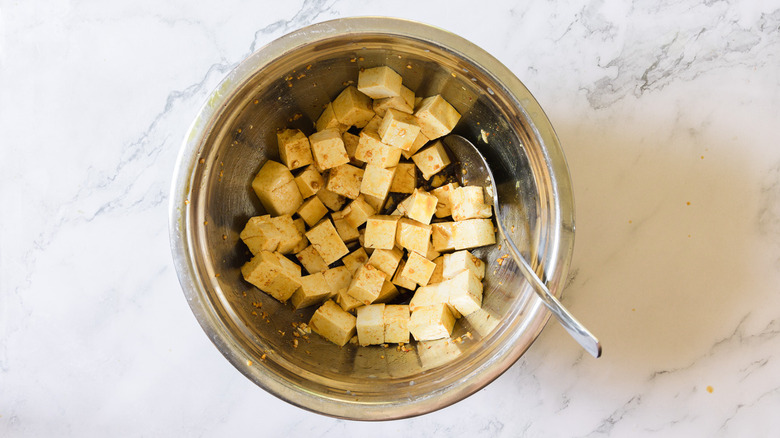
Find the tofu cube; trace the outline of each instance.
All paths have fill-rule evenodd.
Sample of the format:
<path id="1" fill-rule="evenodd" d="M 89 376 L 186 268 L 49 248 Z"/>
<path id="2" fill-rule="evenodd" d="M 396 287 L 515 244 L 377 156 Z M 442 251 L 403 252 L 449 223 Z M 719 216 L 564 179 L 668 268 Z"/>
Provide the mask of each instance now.
<path id="1" fill-rule="evenodd" d="M 340 237 L 345 243 L 349 243 L 358 240 L 359 236 L 359 230 L 355 227 L 351 226 L 347 221 L 342 210 L 331 214 L 331 218 L 338 233 Z"/>
<path id="2" fill-rule="evenodd" d="M 282 164 L 269 159 L 262 167 L 253 180 L 252 187 L 267 212 L 274 216 L 295 213 L 303 202 L 301 194 L 297 187 L 292 174 L 288 168 Z"/>
<path id="3" fill-rule="evenodd" d="M 282 254 L 278 252 L 274 253 L 279 261 L 283 272 L 297 279 L 301 278 L 301 266 L 296 263 L 292 261 Z"/>
<path id="4" fill-rule="evenodd" d="M 313 246 L 309 245 L 301 251 L 296 254 L 296 258 L 306 270 L 309 274 L 312 274 L 327 270 L 328 266 Z"/>
<path id="5" fill-rule="evenodd" d="M 395 172 L 395 168 L 386 169 L 369 163 L 366 166 L 359 190 L 359 192 L 382 200 L 386 198 L 389 192 Z"/>
<path id="6" fill-rule="evenodd" d="M 362 246 L 366 250 L 367 254 L 371 255 L 373 253 L 374 249 L 365 247 L 365 228 L 359 230 L 360 235 L 358 240 L 361 247 Z"/>
<path id="7" fill-rule="evenodd" d="M 453 229 L 453 244 L 456 250 L 469 249 L 494 244 L 496 243 L 493 222 L 489 219 L 469 219 L 464 221 L 454 222 Z"/>
<path id="8" fill-rule="evenodd" d="M 361 247 L 347 255 L 342 258 L 342 261 L 350 273 L 350 274 L 354 276 L 357 270 L 362 266 L 368 262 L 369 257 L 365 251 L 362 247 Z"/>
<path id="9" fill-rule="evenodd" d="M 350 159 L 350 163 L 357 166 L 362 166 L 363 162 L 355 158 L 355 155 L 359 141 L 359 136 L 345 131 L 342 135 L 342 139 L 344 143 L 347 154 Z"/>
<path id="10" fill-rule="evenodd" d="M 307 225 L 312 226 L 316 225 L 328 212 L 327 207 L 322 203 L 320 199 L 315 196 L 308 199 L 302 204 L 297 213 L 304 220 Z"/>
<path id="11" fill-rule="evenodd" d="M 356 317 L 345 311 L 336 304 L 332 300 L 328 300 L 315 311 L 308 324 L 313 331 L 328 340 L 340 346 L 344 346 L 356 333 Z"/>
<path id="12" fill-rule="evenodd" d="M 471 272 L 480 280 L 484 278 L 485 274 L 485 263 L 465 249 L 454 253 L 443 255 L 443 270 L 442 274 L 445 279 L 451 279 L 466 269 Z"/>
<path id="13" fill-rule="evenodd" d="M 349 162 L 350 160 L 347 154 L 341 134 L 336 128 L 330 128 L 316 132 L 309 137 L 314 161 L 319 169 L 324 170 L 336 167 Z"/>
<path id="14" fill-rule="evenodd" d="M 441 256 L 441 253 L 433 249 L 431 242 L 429 242 L 428 251 L 425 256 L 426 259 L 431 261 Z"/>
<path id="15" fill-rule="evenodd" d="M 400 216 L 374 215 L 367 218 L 364 246 L 375 249 L 391 250 L 395 247 L 396 233 Z"/>
<path id="16" fill-rule="evenodd" d="M 416 340 L 421 341 L 440 339 L 449 337 L 454 326 L 455 319 L 446 304 L 439 304 L 414 310 L 412 312 L 409 324 L 409 331 Z"/>
<path id="17" fill-rule="evenodd" d="M 381 67 L 369 68 L 359 72 L 357 89 L 372 99 L 378 99 L 396 96 L 401 96 L 402 77 L 397 72 L 386 66 L 379 66 Z"/>
<path id="18" fill-rule="evenodd" d="M 421 223 L 417 221 L 407 218 L 399 218 L 396 234 L 396 242 L 398 246 L 411 252 L 413 251 L 423 255 L 427 254 L 431 235 L 431 225 Z"/>
<path id="19" fill-rule="evenodd" d="M 384 322 L 384 342 L 389 344 L 392 343 L 408 343 L 410 339 L 409 329 L 410 311 L 408 305 L 385 305 L 383 318 Z"/>
<path id="20" fill-rule="evenodd" d="M 315 124 L 316 131 L 321 131 L 334 128 L 341 132 L 345 132 L 350 126 L 340 123 L 336 117 L 333 107 L 332 103 L 328 103 Z"/>
<path id="21" fill-rule="evenodd" d="M 455 221 L 462 221 L 467 219 L 480 218 L 488 218 L 492 216 L 492 209 L 490 205 L 485 204 L 484 199 L 484 192 L 482 186 L 467 186 L 465 187 L 459 187 L 452 191 L 451 198 L 452 216 Z"/>
<path id="22" fill-rule="evenodd" d="M 368 263 L 358 268 L 353 277 L 353 279 L 348 290 L 348 294 L 354 298 L 367 305 L 372 303 L 380 294 L 387 275 L 383 272 Z"/>
<path id="23" fill-rule="evenodd" d="M 292 170 L 312 164 L 313 160 L 309 140 L 299 129 L 284 129 L 277 132 L 278 149 L 281 160 L 290 170 Z"/>
<path id="24" fill-rule="evenodd" d="M 437 141 L 423 149 L 412 156 L 412 159 L 420 170 L 426 180 L 429 180 L 432 176 L 445 168 L 450 162 L 444 146 L 441 141 Z"/>
<path id="25" fill-rule="evenodd" d="M 395 274 L 392 279 L 392 283 L 397 286 L 407 289 L 411 290 L 415 290 L 417 288 L 417 284 L 413 281 L 405 277 L 402 277 L 401 274 L 405 265 L 405 261 L 401 260 Z"/>
<path id="26" fill-rule="evenodd" d="M 378 130 L 382 123 L 383 117 L 376 115 L 363 127 L 361 132 L 364 132 L 378 135 Z"/>
<path id="27" fill-rule="evenodd" d="M 383 207 L 388 197 L 380 198 L 376 197 L 363 193 L 360 195 L 362 195 L 366 203 L 372 207 L 375 212 L 379 212 Z"/>
<path id="28" fill-rule="evenodd" d="M 295 218 L 297 219 L 293 219 L 294 226 L 301 235 L 304 235 L 306 231 L 306 226 L 304 221 L 300 218 Z"/>
<path id="29" fill-rule="evenodd" d="M 290 301 L 296 311 L 297 310 L 314 305 L 319 304 L 329 298 L 331 292 L 322 273 L 318 272 L 311 275 L 301 277 L 300 280 L 301 285 L 294 293 L 291 297 Z"/>
<path id="30" fill-rule="evenodd" d="M 324 187 L 318 191 L 316 195 L 323 203 L 327 207 L 332 211 L 339 211 L 342 207 L 346 201 L 345 197 L 339 194 L 333 192 L 329 190 L 325 187 Z"/>
<path id="31" fill-rule="evenodd" d="M 438 223 L 431 224 L 432 230 L 432 247 L 435 251 L 442 252 L 450 251 L 455 249 L 453 237 L 453 230 L 454 222 L 442 222 Z"/>
<path id="32" fill-rule="evenodd" d="M 359 227 L 366 222 L 368 218 L 377 212 L 364 199 L 363 195 L 360 195 L 352 201 L 344 210 L 344 217 L 348 224 L 356 228 Z"/>
<path id="33" fill-rule="evenodd" d="M 450 307 L 450 312 L 455 318 L 459 318 L 461 316 L 456 309 L 449 305 L 450 286 L 447 281 L 418 287 L 409 303 L 410 309 L 413 312 L 422 308 L 428 307 L 433 305 L 444 304 Z"/>
<path id="34" fill-rule="evenodd" d="M 378 133 L 368 131 L 361 131 L 359 137 L 359 142 L 355 154 L 355 158 L 361 161 L 381 167 L 388 168 L 396 166 L 400 160 L 402 150 L 398 148 L 384 144 L 379 137 Z"/>
<path id="35" fill-rule="evenodd" d="M 349 86 L 340 93 L 332 103 L 332 106 L 336 117 L 340 123 L 349 126 L 354 126 L 358 128 L 364 127 L 374 116 L 373 107 L 371 99 L 366 95 L 353 86 Z"/>
<path id="36" fill-rule="evenodd" d="M 364 306 L 364 303 L 354 298 L 348 294 L 348 289 L 340 289 L 336 297 L 336 302 L 344 311 L 351 312 L 356 309 L 360 307 Z"/>
<path id="37" fill-rule="evenodd" d="M 394 176 L 389 189 L 390 192 L 399 193 L 414 193 L 416 186 L 416 165 L 412 163 L 399 163 L 396 167 L 390 169 L 395 169 Z"/>
<path id="38" fill-rule="evenodd" d="M 293 220 L 294 225 L 298 232 L 298 241 L 296 245 L 291 249 L 290 253 L 297 253 L 301 251 L 306 248 L 309 244 L 308 240 L 305 235 L 306 230 L 306 226 L 304 221 L 300 217 Z"/>
<path id="39" fill-rule="evenodd" d="M 397 248 L 393 248 L 389 250 L 385 249 L 378 249 L 373 252 L 368 260 L 368 263 L 385 273 L 389 278 L 394 275 L 403 256 L 403 250 Z"/>
<path id="40" fill-rule="evenodd" d="M 396 96 L 378 99 L 373 100 L 373 109 L 376 114 L 381 117 L 384 117 L 387 109 L 391 108 L 409 114 L 413 114 L 414 110 L 414 104 L 415 96 L 414 92 L 401 84 L 400 92 L 400 96 Z"/>
<path id="41" fill-rule="evenodd" d="M 277 254 L 269 251 L 261 251 L 248 262 L 243 265 L 241 269 L 242 275 L 246 281 L 252 284 L 279 301 L 284 302 L 290 298 L 300 285 L 300 272 L 296 277 L 295 273 L 283 267 Z"/>
<path id="42" fill-rule="evenodd" d="M 356 328 L 357 330 L 358 341 L 361 346 L 372 345 L 378 345 L 384 343 L 384 316 L 385 304 L 372 304 L 357 308 Z"/>
<path id="43" fill-rule="evenodd" d="M 404 198 L 401 202 L 400 201 L 396 207 L 396 209 L 393 213 L 393 215 L 398 215 L 405 216 L 408 212 L 411 201 L 411 196 Z"/>
<path id="44" fill-rule="evenodd" d="M 285 214 L 283 215 L 269 218 L 269 222 L 274 225 L 279 233 L 280 238 L 277 251 L 282 254 L 292 254 L 294 249 L 295 249 L 303 237 L 298 227 L 290 214 Z"/>
<path id="45" fill-rule="evenodd" d="M 321 174 L 316 170 L 315 166 L 311 165 L 303 170 L 299 175 L 294 178 L 294 180 L 303 198 L 305 199 L 315 195 L 321 188 L 325 186 L 325 181 Z"/>
<path id="46" fill-rule="evenodd" d="M 416 348 L 419 360 L 423 369 L 431 369 L 448 363 L 452 363 L 454 360 L 462 355 L 459 345 L 446 337 L 441 339 L 426 341 L 419 341 Z"/>
<path id="47" fill-rule="evenodd" d="M 396 147 L 402 150 L 410 150 L 420 131 L 420 128 L 414 116 L 408 114 L 394 109 L 388 109 L 379 126 L 377 132 L 382 142 L 388 145 Z"/>
<path id="48" fill-rule="evenodd" d="M 439 174 L 434 175 L 430 181 L 430 183 L 433 188 L 437 188 L 443 185 L 447 180 L 447 176 L 443 174 L 439 173 Z"/>
<path id="49" fill-rule="evenodd" d="M 453 182 L 442 186 L 435 189 L 431 192 L 438 200 L 436 208 L 435 215 L 437 218 L 441 218 L 449 216 L 452 214 L 452 195 L 455 189 L 459 187 L 459 183 Z"/>
<path id="50" fill-rule="evenodd" d="M 427 144 L 430 140 L 421 132 L 419 132 L 412 145 L 409 150 L 402 150 L 402 155 L 407 159 L 409 159 Z"/>
<path id="51" fill-rule="evenodd" d="M 391 301 L 395 299 L 399 294 L 398 290 L 390 281 L 386 279 L 383 284 L 382 288 L 378 297 L 374 301 L 373 303 L 386 303 Z"/>
<path id="52" fill-rule="evenodd" d="M 350 285 L 352 278 L 352 276 L 346 266 L 339 266 L 322 271 L 325 281 L 329 288 L 331 298 L 335 297 L 341 289 L 346 290 Z"/>
<path id="53" fill-rule="evenodd" d="M 451 279 L 447 281 L 450 287 L 449 301 L 450 306 L 454 307 L 461 315 L 466 316 L 479 310 L 481 307 L 483 292 L 483 285 L 480 278 L 473 274 L 469 269 L 461 272 Z"/>
<path id="54" fill-rule="evenodd" d="M 417 119 L 422 131 L 427 138 L 434 140 L 451 132 L 460 119 L 460 115 L 452 105 L 451 105 L 439 95 L 435 95 L 422 100 L 415 112 L 415 116 Z"/>
<path id="55" fill-rule="evenodd" d="M 443 275 L 444 256 L 439 256 L 433 260 L 436 266 L 433 272 L 429 281 L 429 285 L 440 283 L 444 281 L 445 279 Z"/>
<path id="56" fill-rule="evenodd" d="M 436 264 L 415 252 L 411 252 L 406 261 L 403 271 L 401 272 L 401 276 L 416 283 L 421 286 L 426 286 L 429 282 L 431 276 L 436 266 Z"/>
<path id="57" fill-rule="evenodd" d="M 441 283 L 437 283 L 419 287 L 415 291 L 409 303 L 410 309 L 413 312 L 418 309 L 437 304 L 448 303 L 449 299 L 449 290 Z"/>
<path id="58" fill-rule="evenodd" d="M 245 227 L 241 232 L 239 236 L 249 249 L 253 255 L 257 254 L 262 251 L 276 251 L 281 237 L 280 233 L 270 221 L 270 215 L 251 217 Z"/>
<path id="59" fill-rule="evenodd" d="M 435 212 L 438 200 L 435 196 L 421 190 L 416 190 L 412 195 L 407 208 L 406 216 L 421 223 L 429 224 Z"/>
<path id="60" fill-rule="evenodd" d="M 355 199 L 359 195 L 364 174 L 364 170 L 349 164 L 342 164 L 330 170 L 326 187 L 330 191 L 350 199 Z"/>
<path id="61" fill-rule="evenodd" d="M 326 219 L 308 231 L 306 236 L 311 244 L 321 256 L 328 266 L 350 252 L 339 236 L 335 228 L 330 220 Z"/>

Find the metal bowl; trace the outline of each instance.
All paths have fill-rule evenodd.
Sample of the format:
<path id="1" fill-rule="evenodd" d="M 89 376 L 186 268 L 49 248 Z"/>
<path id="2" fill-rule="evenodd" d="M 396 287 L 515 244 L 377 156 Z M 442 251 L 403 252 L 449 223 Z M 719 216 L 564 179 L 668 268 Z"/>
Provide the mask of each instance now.
<path id="1" fill-rule="evenodd" d="M 503 65 L 477 46 L 449 32 L 414 22 L 385 18 L 347 18 L 313 25 L 286 35 L 252 54 L 227 76 L 209 98 L 192 125 L 181 148 L 173 180 L 170 209 L 170 236 L 175 266 L 186 297 L 199 323 L 222 354 L 241 372 L 259 386 L 289 403 L 323 414 L 350 419 L 374 420 L 410 417 L 445 407 L 479 390 L 505 371 L 529 348 L 551 316 L 499 244 L 476 253 L 487 262 L 483 310 L 458 321 L 451 340 L 413 343 L 406 349 L 346 345 L 340 348 L 312 333 L 307 339 L 294 337 L 293 323 L 307 321 L 314 309 L 296 312 L 244 282 L 239 269 L 251 256 L 237 236 L 249 218 L 264 211 L 249 185 L 264 160 L 278 158 L 275 133 L 279 127 L 296 127 L 310 134 L 321 111 L 351 80 L 355 82 L 360 68 L 387 64 L 402 75 L 404 84 L 421 96 L 441 94 L 463 115 L 454 132 L 475 141 L 492 166 L 499 192 L 500 206 L 510 219 L 504 226 L 537 270 L 545 274 L 551 291 L 559 296 L 569 267 L 573 243 L 573 201 L 567 164 L 555 134 L 542 109 L 522 83 Z"/>

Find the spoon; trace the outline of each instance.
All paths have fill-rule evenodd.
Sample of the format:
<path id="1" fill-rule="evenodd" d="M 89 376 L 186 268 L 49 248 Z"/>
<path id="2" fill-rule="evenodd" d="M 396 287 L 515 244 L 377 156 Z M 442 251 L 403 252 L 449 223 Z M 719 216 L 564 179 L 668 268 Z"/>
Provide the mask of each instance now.
<path id="1" fill-rule="evenodd" d="M 490 187 L 497 224 L 507 242 L 514 260 L 539 297 L 566 330 L 588 353 L 597 358 L 601 356 L 602 350 L 601 345 L 597 338 L 569 312 L 549 290 L 545 284 L 522 256 L 512 239 L 504 232 L 505 228 L 498 214 L 498 195 L 493 175 L 484 157 L 470 140 L 458 135 L 450 135 L 443 139 L 445 144 L 462 165 L 463 180 L 468 180 L 470 185 L 480 185 L 486 188 Z"/>

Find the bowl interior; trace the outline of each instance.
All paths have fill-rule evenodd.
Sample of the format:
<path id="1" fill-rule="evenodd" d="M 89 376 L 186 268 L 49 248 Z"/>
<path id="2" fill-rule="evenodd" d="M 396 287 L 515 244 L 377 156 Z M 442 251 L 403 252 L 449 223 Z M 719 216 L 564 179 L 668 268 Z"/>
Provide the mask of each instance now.
<path id="1" fill-rule="evenodd" d="M 414 343 L 407 348 L 347 345 L 341 348 L 315 335 L 296 337 L 294 324 L 308 321 L 315 308 L 293 311 L 243 280 L 239 268 L 252 257 L 238 237 L 248 218 L 265 213 L 249 184 L 266 159 L 278 159 L 275 134 L 280 127 L 298 128 L 309 135 L 322 110 L 345 86 L 356 82 L 359 69 L 387 64 L 403 76 L 403 83 L 421 97 L 442 94 L 463 116 L 454 132 L 475 142 L 491 164 L 498 189 L 503 226 L 496 239 L 501 243 L 503 232 L 511 236 L 533 264 L 545 266 L 554 294 L 568 265 L 568 247 L 561 253 L 561 219 L 555 175 L 533 114 L 529 114 L 513 89 L 489 68 L 469 57 L 468 50 L 479 50 L 468 44 L 466 54 L 444 44 L 416 36 L 363 31 L 319 36 L 318 42 L 295 43 L 312 36 L 300 34 L 256 53 L 212 95 L 211 112 L 200 130 L 194 129 L 188 142 L 194 146 L 191 158 L 182 156 L 180 165 L 187 183 L 182 194 L 180 231 L 188 256 L 188 274 L 193 289 L 187 295 L 200 322 L 223 353 L 251 380 L 286 400 L 317 412 L 351 418 L 390 418 L 418 414 L 446 405 L 479 389 L 502 372 L 528 348 L 549 318 L 501 244 L 474 252 L 487 263 L 482 310 L 459 320 L 450 340 Z M 467 42 L 456 38 L 461 50 Z"/>

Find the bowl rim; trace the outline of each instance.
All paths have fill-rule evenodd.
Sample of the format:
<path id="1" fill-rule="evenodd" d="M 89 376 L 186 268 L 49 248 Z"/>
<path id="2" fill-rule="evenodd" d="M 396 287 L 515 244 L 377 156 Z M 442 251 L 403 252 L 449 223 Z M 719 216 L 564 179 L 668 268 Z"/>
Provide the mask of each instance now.
<path id="1" fill-rule="evenodd" d="M 553 242 L 547 246 L 554 249 L 553 275 L 547 275 L 550 292 L 560 297 L 572 258 L 574 235 L 574 203 L 568 166 L 559 141 L 547 116 L 531 93 L 509 69 L 487 52 L 464 38 L 437 27 L 410 20 L 386 17 L 351 17 L 341 18 L 310 25 L 291 32 L 258 49 L 239 63 L 209 95 L 191 124 L 180 148 L 174 169 L 169 200 L 169 238 L 174 264 L 183 292 L 198 323 L 220 352 L 245 376 L 271 394 L 287 402 L 307 410 L 339 418 L 358 420 L 386 420 L 412 417 L 440 409 L 464 399 L 490 383 L 511 367 L 536 340 L 551 316 L 537 296 L 533 311 L 539 315 L 529 343 L 519 348 L 508 344 L 501 358 L 479 372 L 484 373 L 480 380 L 449 391 L 397 406 L 383 405 L 383 409 L 359 409 L 336 400 L 305 394 L 298 388 L 279 382 L 272 373 L 247 363 L 246 357 L 206 298 L 207 294 L 202 280 L 193 264 L 194 248 L 188 238 L 187 219 L 194 172 L 203 143 L 227 102 L 259 71 L 275 59 L 300 47 L 346 34 L 389 35 L 416 39 L 452 51 L 486 71 L 521 104 L 517 109 L 533 122 L 533 132 L 545 151 L 547 170 L 554 176 L 551 198 L 556 201 Z M 546 270 L 543 264 L 538 270 Z"/>

